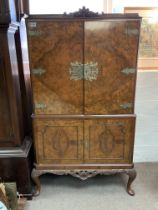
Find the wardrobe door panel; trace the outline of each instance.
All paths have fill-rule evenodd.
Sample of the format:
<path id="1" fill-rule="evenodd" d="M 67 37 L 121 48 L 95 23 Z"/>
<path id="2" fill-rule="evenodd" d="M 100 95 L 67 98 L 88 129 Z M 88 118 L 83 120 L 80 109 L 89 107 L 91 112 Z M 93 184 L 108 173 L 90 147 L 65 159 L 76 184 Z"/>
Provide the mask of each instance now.
<path id="1" fill-rule="evenodd" d="M 103 20 L 99 21 L 86 21 L 85 24 L 85 66 L 84 72 L 85 84 L 85 114 L 120 114 L 133 113 L 134 105 L 135 82 L 136 78 L 137 53 L 139 33 L 139 29 L 140 25 L 139 21 L 127 20 Z"/>
<path id="2" fill-rule="evenodd" d="M 10 114 L 9 105 L 8 96 L 7 85 L 4 68 L 4 65 L 2 57 L 0 55 L 0 146 L 7 146 L 13 143 L 11 137 L 12 130 L 11 127 L 11 123 Z"/>
<path id="3" fill-rule="evenodd" d="M 70 163 L 68 164 L 81 163 L 83 162 L 83 122 L 79 120 L 58 120 L 48 119 L 50 120 L 44 119 L 35 119 L 34 122 L 34 130 L 36 150 L 37 161 L 38 163 L 63 164 Z"/>
<path id="4" fill-rule="evenodd" d="M 82 68 L 83 60 L 83 23 L 80 21 L 54 21 L 44 20 L 46 21 L 39 20 L 35 22 L 28 20 L 28 36 L 29 44 L 30 60 L 31 74 L 33 93 L 34 112 L 37 114 L 83 114 L 83 72 Z"/>
<path id="5" fill-rule="evenodd" d="M 95 163 L 110 164 L 121 163 L 119 164 L 125 163 L 127 164 L 132 162 L 133 152 L 134 151 L 130 148 L 133 148 L 134 140 L 134 134 L 135 118 L 116 118 L 106 118 L 90 120 L 85 120 L 84 125 L 85 137 L 84 135 L 85 147 L 85 159 L 86 163 Z"/>

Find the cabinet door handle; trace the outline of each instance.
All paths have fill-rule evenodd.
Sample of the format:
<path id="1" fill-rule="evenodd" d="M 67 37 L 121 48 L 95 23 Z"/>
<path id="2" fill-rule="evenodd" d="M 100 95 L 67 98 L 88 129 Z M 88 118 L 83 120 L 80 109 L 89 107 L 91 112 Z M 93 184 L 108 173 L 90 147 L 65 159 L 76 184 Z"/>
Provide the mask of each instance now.
<path id="1" fill-rule="evenodd" d="M 47 105 L 43 103 L 36 103 L 35 105 L 35 109 L 43 109 L 47 108 Z"/>
<path id="2" fill-rule="evenodd" d="M 36 69 L 32 69 L 32 74 L 35 75 L 40 76 L 46 73 L 46 70 L 42 68 L 38 68 Z"/>
<path id="3" fill-rule="evenodd" d="M 138 36 L 139 34 L 139 29 L 137 28 L 133 28 L 127 27 L 125 31 L 126 34 L 130 36 Z"/>
<path id="4" fill-rule="evenodd" d="M 83 140 L 78 140 L 78 143 L 82 145 L 83 145 Z"/>
<path id="5" fill-rule="evenodd" d="M 29 36 L 41 36 L 42 34 L 42 32 L 41 31 L 33 30 L 29 30 L 28 33 Z"/>
<path id="6" fill-rule="evenodd" d="M 125 68 L 122 70 L 120 71 L 126 75 L 133 74 L 137 73 L 136 72 L 136 69 L 134 68 Z"/>
<path id="7" fill-rule="evenodd" d="M 97 80 L 97 77 L 99 72 L 98 67 L 98 63 L 96 62 L 91 62 L 84 64 L 77 62 L 73 62 L 69 64 L 71 65 L 70 66 L 69 70 L 70 74 L 70 79 L 73 80 L 84 80 L 82 79 L 90 81 Z"/>
<path id="8" fill-rule="evenodd" d="M 69 74 L 70 72 L 70 80 L 82 80 L 84 76 L 84 71 L 83 73 L 84 69 L 84 65 L 83 64 L 78 62 L 76 62 L 72 63 L 74 62 L 70 63 Z"/>
<path id="9" fill-rule="evenodd" d="M 85 149 L 88 149 L 89 145 L 88 141 L 86 140 L 85 139 L 84 144 Z"/>
<path id="10" fill-rule="evenodd" d="M 122 103 L 124 104 L 120 104 L 120 107 L 124 109 L 128 109 L 133 107 L 133 104 L 131 103 Z"/>

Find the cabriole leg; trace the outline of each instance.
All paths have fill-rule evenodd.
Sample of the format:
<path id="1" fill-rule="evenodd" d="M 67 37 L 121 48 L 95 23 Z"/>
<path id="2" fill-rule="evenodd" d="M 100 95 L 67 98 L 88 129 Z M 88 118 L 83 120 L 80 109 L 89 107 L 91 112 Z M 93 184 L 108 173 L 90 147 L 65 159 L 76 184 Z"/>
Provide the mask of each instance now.
<path id="1" fill-rule="evenodd" d="M 135 194 L 134 190 L 131 188 L 131 186 L 136 177 L 136 170 L 134 169 L 129 169 L 131 170 L 127 170 L 126 173 L 129 177 L 127 185 L 127 191 L 129 195 L 134 196 Z"/>
<path id="2" fill-rule="evenodd" d="M 35 167 L 32 171 L 31 175 L 33 182 L 34 180 L 35 185 L 35 189 L 33 193 L 33 196 L 38 196 L 40 194 L 41 186 L 40 179 L 39 178 L 40 174 L 39 173 L 37 169 L 36 171 Z"/>

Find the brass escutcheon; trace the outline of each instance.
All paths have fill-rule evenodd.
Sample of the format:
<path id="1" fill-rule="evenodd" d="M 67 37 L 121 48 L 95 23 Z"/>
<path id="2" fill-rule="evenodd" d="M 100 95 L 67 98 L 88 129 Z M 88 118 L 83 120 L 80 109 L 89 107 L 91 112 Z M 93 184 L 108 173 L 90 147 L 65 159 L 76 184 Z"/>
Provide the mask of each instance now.
<path id="1" fill-rule="evenodd" d="M 90 81 L 96 80 L 99 72 L 98 67 L 98 63 L 96 62 L 91 62 L 84 64 L 77 62 L 73 62 L 75 63 L 71 63 L 70 66 L 69 73 L 70 71 L 70 79 L 73 80 L 80 80 L 84 79 Z"/>

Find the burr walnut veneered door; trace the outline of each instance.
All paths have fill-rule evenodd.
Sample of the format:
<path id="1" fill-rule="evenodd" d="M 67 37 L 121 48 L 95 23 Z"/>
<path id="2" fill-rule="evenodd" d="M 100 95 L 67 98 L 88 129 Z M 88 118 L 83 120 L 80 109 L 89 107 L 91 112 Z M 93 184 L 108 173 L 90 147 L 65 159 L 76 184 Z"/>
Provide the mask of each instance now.
<path id="1" fill-rule="evenodd" d="M 125 118 L 121 117 L 123 118 L 106 118 L 90 120 L 85 120 L 84 123 L 84 145 L 85 145 L 84 149 L 85 163 L 112 164 L 118 163 L 122 164 L 124 163 L 128 164 L 132 163 L 133 152 L 132 147 L 133 149 L 134 139 L 134 132 L 135 118 Z"/>
<path id="2" fill-rule="evenodd" d="M 85 114 L 124 114 L 133 112 L 134 100 L 135 88 L 137 57 L 140 21 L 134 20 L 123 20 L 112 20 L 90 21 L 85 21 L 85 45 L 84 49 L 85 61 L 85 105 Z"/>
<path id="3" fill-rule="evenodd" d="M 83 23 L 80 21 L 51 21 L 47 20 L 43 21 L 28 21 L 27 25 L 28 29 L 28 37 L 30 58 L 31 74 L 33 94 L 34 112 L 37 114 L 83 114 L 83 73 L 82 69 L 83 59 Z"/>
<path id="4" fill-rule="evenodd" d="M 37 163 L 41 164 L 45 163 L 46 164 L 69 164 L 82 163 L 83 161 L 83 121 L 81 120 L 57 120 L 35 119 L 34 122 L 34 137 L 35 141 L 36 155 Z"/>

